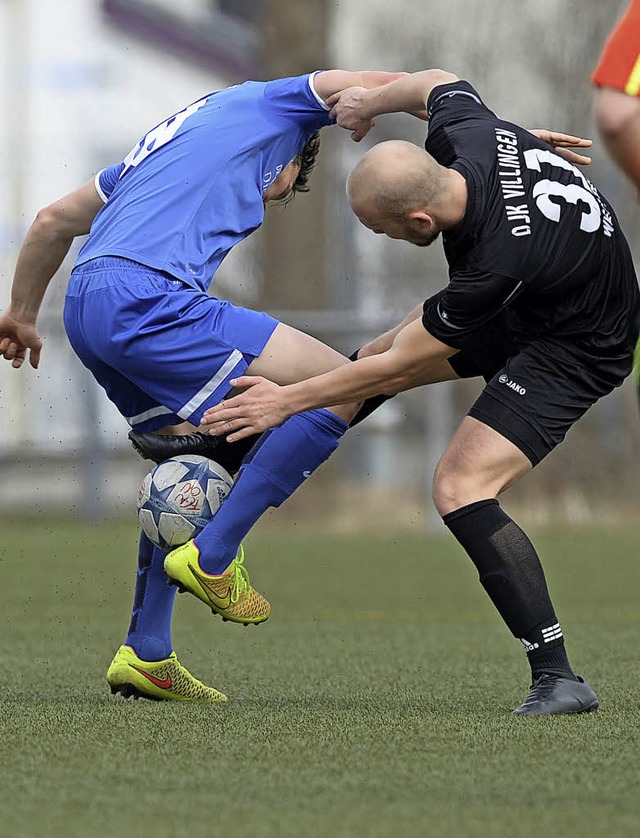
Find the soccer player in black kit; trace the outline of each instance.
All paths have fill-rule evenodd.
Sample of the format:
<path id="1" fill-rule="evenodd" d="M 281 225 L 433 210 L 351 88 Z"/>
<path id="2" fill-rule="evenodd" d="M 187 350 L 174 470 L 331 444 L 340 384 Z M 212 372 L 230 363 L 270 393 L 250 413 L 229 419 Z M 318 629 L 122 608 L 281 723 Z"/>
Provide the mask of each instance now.
<path id="1" fill-rule="evenodd" d="M 364 225 L 374 231 L 424 247 L 442 234 L 449 270 L 449 285 L 424 303 L 397 328 L 362 348 L 355 363 L 298 384 L 280 387 L 262 378 L 244 377 L 235 382 L 244 392 L 211 410 L 204 420 L 212 433 L 225 435 L 230 442 L 270 428 L 296 412 L 400 391 L 441 380 L 481 376 L 488 382 L 441 458 L 434 477 L 434 501 L 445 523 L 476 565 L 482 585 L 513 635 L 522 640 L 532 672 L 532 685 L 516 716 L 596 711 L 598 699 L 589 684 L 574 673 L 567 656 L 563 635 L 536 550 L 522 529 L 503 511 L 496 497 L 536 465 L 563 440 L 567 431 L 597 400 L 621 384 L 631 370 L 640 309 L 640 295 L 629 249 L 610 204 L 578 169 L 547 144 L 515 124 L 497 118 L 469 83 L 439 69 L 411 75 L 372 92 L 354 87 L 333 98 L 333 116 L 358 139 L 366 134 L 373 118 L 381 112 L 416 111 L 426 103 L 430 126 L 424 151 L 407 142 L 381 143 L 365 155 L 350 175 L 347 189 L 352 208 Z"/>

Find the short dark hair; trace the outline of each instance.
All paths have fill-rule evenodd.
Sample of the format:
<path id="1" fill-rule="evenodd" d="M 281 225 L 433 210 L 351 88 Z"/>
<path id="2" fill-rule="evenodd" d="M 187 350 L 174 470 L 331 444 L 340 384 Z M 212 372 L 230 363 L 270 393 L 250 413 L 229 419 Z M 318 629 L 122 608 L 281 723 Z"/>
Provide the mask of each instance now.
<path id="1" fill-rule="evenodd" d="M 316 164 L 320 146 L 320 137 L 319 132 L 313 134 L 304 147 L 294 160 L 301 167 L 292 189 L 292 193 L 304 192 L 308 192 L 310 188 L 309 183 L 309 178 Z"/>

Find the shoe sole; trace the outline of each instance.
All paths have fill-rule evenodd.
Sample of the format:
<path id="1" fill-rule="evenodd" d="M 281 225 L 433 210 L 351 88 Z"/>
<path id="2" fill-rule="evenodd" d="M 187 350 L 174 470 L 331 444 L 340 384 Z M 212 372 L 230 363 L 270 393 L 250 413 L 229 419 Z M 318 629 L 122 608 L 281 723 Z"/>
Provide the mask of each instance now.
<path id="1" fill-rule="evenodd" d="M 599 703 L 597 700 L 590 705 L 584 708 L 553 713 L 517 713 L 515 710 L 511 711 L 511 715 L 516 717 L 535 716 L 568 715 L 574 715 L 598 712 L 599 708 Z"/>
<path id="2" fill-rule="evenodd" d="M 133 685 L 128 683 L 123 683 L 125 684 L 113 685 L 110 686 L 112 696 L 113 695 L 119 694 L 125 699 L 133 698 L 134 700 L 143 699 L 159 702 L 166 701 L 170 699 L 165 699 L 145 693 L 143 692 Z"/>
<path id="3" fill-rule="evenodd" d="M 597 700 L 588 706 L 582 709 L 570 712 L 570 714 L 577 714 L 597 712 L 599 709 L 599 703 Z"/>
<path id="4" fill-rule="evenodd" d="M 215 608 L 210 602 L 206 602 L 186 587 L 179 581 L 168 576 L 168 584 L 177 588 L 179 594 L 188 593 L 192 594 L 198 600 L 209 607 L 214 616 L 221 616 L 223 622 L 231 622 L 237 624 L 242 624 L 246 627 L 250 625 L 258 626 L 269 618 L 269 616 L 254 620 L 237 619 L 231 616 L 226 616 Z"/>

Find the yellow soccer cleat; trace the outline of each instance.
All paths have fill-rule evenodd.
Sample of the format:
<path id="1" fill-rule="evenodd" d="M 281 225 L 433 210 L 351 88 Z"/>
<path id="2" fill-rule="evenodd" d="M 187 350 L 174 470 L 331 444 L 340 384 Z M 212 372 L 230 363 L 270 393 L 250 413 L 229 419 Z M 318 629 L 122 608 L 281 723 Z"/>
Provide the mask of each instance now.
<path id="1" fill-rule="evenodd" d="M 199 551 L 192 540 L 167 554 L 164 564 L 164 568 L 172 583 L 178 586 L 180 592 L 188 591 L 210 607 L 214 614 L 219 614 L 226 620 L 246 625 L 263 623 L 270 615 L 271 606 L 265 598 L 251 587 L 249 576 L 244 564 L 244 552 L 241 545 L 238 555 L 222 575 L 211 575 L 204 572 L 199 566 Z"/>
<path id="2" fill-rule="evenodd" d="M 123 645 L 118 650 L 107 672 L 107 681 L 111 688 L 112 694 L 119 693 L 124 697 L 144 698 L 158 701 L 167 700 L 182 701 L 227 702 L 227 696 L 215 689 L 207 686 L 192 676 L 189 672 L 178 660 L 174 652 L 167 659 L 151 662 L 141 660 L 130 646 Z"/>

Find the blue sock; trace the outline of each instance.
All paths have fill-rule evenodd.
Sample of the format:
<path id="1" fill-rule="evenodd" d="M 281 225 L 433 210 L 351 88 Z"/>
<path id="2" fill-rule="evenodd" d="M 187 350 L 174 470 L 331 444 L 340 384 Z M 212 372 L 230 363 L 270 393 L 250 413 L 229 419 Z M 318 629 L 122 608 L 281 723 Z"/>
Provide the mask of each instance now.
<path id="1" fill-rule="evenodd" d="M 196 538 L 195 543 L 200 551 L 200 566 L 206 573 L 221 574 L 236 555 L 241 541 L 254 524 L 269 507 L 278 507 L 333 453 L 349 425 L 328 410 L 320 409 L 293 416 L 281 426 L 265 433 L 246 457 L 231 491 L 212 520 Z"/>
<path id="2" fill-rule="evenodd" d="M 141 532 L 139 544 L 138 566 L 132 616 L 125 644 L 131 646 L 140 658 L 147 661 L 161 660 L 168 657 L 173 650 L 171 631 L 172 612 L 176 593 L 176 588 L 167 584 L 168 579 L 164 571 L 164 561 L 166 554 L 152 543 L 145 534 Z"/>

